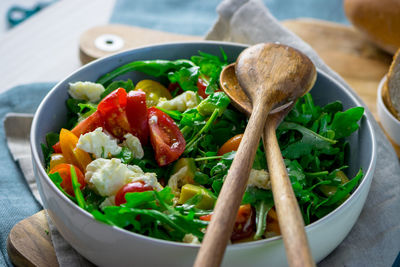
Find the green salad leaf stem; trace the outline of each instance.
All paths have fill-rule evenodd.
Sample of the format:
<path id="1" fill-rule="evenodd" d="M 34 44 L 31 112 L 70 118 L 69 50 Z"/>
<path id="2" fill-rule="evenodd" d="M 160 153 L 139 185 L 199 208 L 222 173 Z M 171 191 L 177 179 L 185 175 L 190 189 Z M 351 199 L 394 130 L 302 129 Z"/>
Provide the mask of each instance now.
<path id="1" fill-rule="evenodd" d="M 169 72 L 178 70 L 184 67 L 193 67 L 196 65 L 189 60 L 181 59 L 175 61 L 163 60 L 153 60 L 137 61 L 131 62 L 117 68 L 110 72 L 105 74 L 99 78 L 96 82 L 102 84 L 106 86 L 114 79 L 126 73 L 133 71 L 138 71 L 155 77 L 159 77 L 163 75 L 167 75 Z"/>
<path id="2" fill-rule="evenodd" d="M 73 190 L 74 191 L 77 204 L 83 209 L 86 209 L 86 205 L 84 197 L 80 188 L 81 185 L 79 184 L 78 180 L 74 166 L 71 165 L 70 171 L 71 173 L 71 179 Z"/>

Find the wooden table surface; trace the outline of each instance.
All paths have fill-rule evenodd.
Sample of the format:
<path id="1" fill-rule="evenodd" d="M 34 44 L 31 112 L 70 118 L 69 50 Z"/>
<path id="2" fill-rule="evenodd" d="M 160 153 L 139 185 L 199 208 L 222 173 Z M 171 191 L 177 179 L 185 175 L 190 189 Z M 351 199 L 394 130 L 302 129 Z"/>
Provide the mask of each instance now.
<path id="1" fill-rule="evenodd" d="M 107 24 L 110 18 L 115 0 L 61 0 L 51 5 L 28 20 L 19 25 L 1 37 L 0 42 L 0 71 L 2 78 L 2 82 L 0 88 L 0 93 L 16 85 L 38 82 L 59 81 L 81 66 L 78 47 L 80 34 L 90 28 L 99 25 Z"/>
<path id="2" fill-rule="evenodd" d="M 107 24 L 114 4 L 114 0 L 65 0 L 57 2 L 6 34 L 0 40 L 0 73 L 2 73 L 2 85 L 0 89 L 0 93 L 14 86 L 27 83 L 38 82 L 56 81 L 60 80 L 81 66 L 78 47 L 80 35 L 87 30 L 95 26 Z M 376 48 L 371 44 L 358 32 L 351 27 L 320 21 L 303 19 L 283 22 L 283 24 L 298 35 L 315 49 L 326 63 L 343 77 L 361 97 L 377 119 L 376 106 L 376 95 L 378 83 L 388 70 L 392 57 Z M 13 262 L 19 266 L 26 266 L 32 264 L 39 266 L 57 265 L 49 236 L 43 234 L 48 225 L 42 212 L 24 220 L 15 226 L 9 236 L 9 252 Z M 157 32 L 140 29 L 135 29 L 141 32 L 146 31 L 147 39 L 140 44 L 157 41 Z M 163 34 L 162 41 L 174 41 L 179 40 L 179 36 Z M 24 242 L 33 236 L 38 236 L 31 242 Z M 199 39 L 198 35 L 192 39 Z M 30 258 L 25 258 L 28 253 Z"/>

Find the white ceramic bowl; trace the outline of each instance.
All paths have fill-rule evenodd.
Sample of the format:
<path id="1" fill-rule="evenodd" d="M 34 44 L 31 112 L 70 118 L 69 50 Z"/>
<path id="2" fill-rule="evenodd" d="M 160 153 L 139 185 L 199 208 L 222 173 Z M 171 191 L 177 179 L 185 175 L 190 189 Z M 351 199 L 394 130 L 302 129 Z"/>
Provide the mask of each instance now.
<path id="1" fill-rule="evenodd" d="M 388 109 L 384 103 L 383 101 L 382 94 L 384 84 L 386 83 L 387 77 L 385 76 L 380 82 L 378 87 L 377 100 L 377 105 L 378 115 L 381 123 L 385 131 L 396 144 L 400 145 L 400 121 L 396 118 L 393 115 Z"/>
<path id="2" fill-rule="evenodd" d="M 95 61 L 81 68 L 57 84 L 42 101 L 34 117 L 31 133 L 31 145 L 34 165 L 39 191 L 50 216 L 61 234 L 78 252 L 94 263 L 101 266 L 189 266 L 193 264 L 199 246 L 155 239 L 104 224 L 95 220 L 91 215 L 77 206 L 60 192 L 46 174 L 40 144 L 45 142 L 46 133 L 59 130 L 66 119 L 65 101 L 68 97 L 67 90 L 69 82 L 80 81 L 94 81 L 101 75 L 123 64 L 136 60 L 153 59 L 169 59 L 188 58 L 200 51 L 218 55 L 221 46 L 228 56 L 229 60 L 233 62 L 245 46 L 231 43 L 215 42 L 191 42 L 166 44 L 144 47 L 121 53 Z M 349 139 L 351 151 L 348 174 L 352 177 L 361 167 L 365 174 L 361 183 L 349 198 L 339 207 L 323 218 L 307 226 L 306 230 L 314 259 L 318 262 L 329 254 L 347 235 L 358 218 L 367 196 L 375 168 L 376 154 L 376 146 L 373 130 L 367 114 L 362 118 L 360 129 Z M 287 265 L 283 243 L 280 236 L 268 239 L 252 242 L 228 245 L 222 266 L 283 266 Z M 311 92 L 316 103 L 322 105 L 335 100 L 341 100 L 345 109 L 361 105 L 357 98 L 324 73 L 318 72 L 317 82 Z M 138 73 L 131 73 L 123 77 L 137 81 L 145 76 Z"/>

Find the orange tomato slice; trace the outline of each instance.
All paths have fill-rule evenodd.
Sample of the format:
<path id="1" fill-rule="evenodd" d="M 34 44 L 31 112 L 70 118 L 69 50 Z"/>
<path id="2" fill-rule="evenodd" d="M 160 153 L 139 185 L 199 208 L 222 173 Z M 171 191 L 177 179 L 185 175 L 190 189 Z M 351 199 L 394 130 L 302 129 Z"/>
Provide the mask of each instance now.
<path id="1" fill-rule="evenodd" d="M 79 139 L 77 136 L 70 131 L 66 129 L 61 129 L 60 136 L 60 144 L 61 150 L 66 162 L 72 164 L 76 166 L 85 174 L 86 167 L 92 160 L 89 154 L 83 150 L 76 147 Z"/>
<path id="2" fill-rule="evenodd" d="M 238 148 L 243 137 L 243 134 L 240 134 L 236 135 L 231 138 L 222 145 L 218 151 L 217 155 L 221 156 L 228 152 L 237 151 Z"/>
<path id="3" fill-rule="evenodd" d="M 75 171 L 77 176 L 78 182 L 80 185 L 80 189 L 83 189 L 85 186 L 84 174 L 75 166 L 71 165 L 72 164 L 61 163 L 50 170 L 50 173 L 53 174 L 57 172 L 63 180 L 60 185 L 69 195 L 75 196 L 75 194 L 73 188 L 71 176 L 71 166 L 75 167 Z"/>

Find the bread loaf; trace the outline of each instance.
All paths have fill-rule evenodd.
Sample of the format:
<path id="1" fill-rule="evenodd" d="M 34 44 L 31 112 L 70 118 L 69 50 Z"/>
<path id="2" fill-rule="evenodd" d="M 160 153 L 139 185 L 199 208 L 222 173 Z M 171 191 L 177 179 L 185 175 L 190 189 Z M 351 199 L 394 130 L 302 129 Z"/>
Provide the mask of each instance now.
<path id="1" fill-rule="evenodd" d="M 344 7 L 346 15 L 353 25 L 362 32 L 373 42 L 381 48 L 393 55 L 400 46 L 400 0 L 344 0 Z"/>
<path id="2" fill-rule="evenodd" d="M 396 118 L 400 120 L 400 48 L 395 55 L 387 76 L 387 80 L 384 86 L 382 94 L 383 99 L 385 104 L 389 110 Z"/>

